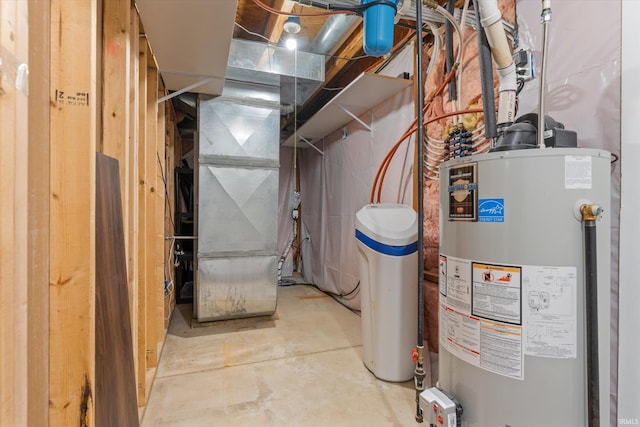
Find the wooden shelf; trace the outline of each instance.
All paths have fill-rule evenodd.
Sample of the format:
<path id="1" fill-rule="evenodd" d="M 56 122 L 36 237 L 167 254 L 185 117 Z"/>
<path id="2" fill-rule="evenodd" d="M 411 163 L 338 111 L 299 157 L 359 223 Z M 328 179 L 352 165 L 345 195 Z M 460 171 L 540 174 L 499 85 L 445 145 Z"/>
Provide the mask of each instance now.
<path id="1" fill-rule="evenodd" d="M 297 131 L 297 147 L 309 147 L 305 140 L 312 144 L 334 131 L 342 127 L 353 120 L 357 120 L 366 128 L 370 127 L 357 117 L 399 92 L 412 85 L 412 80 L 390 77 L 372 73 L 363 73 L 346 87 L 302 126 Z M 288 146 L 294 146 L 294 134 L 281 145 Z"/>

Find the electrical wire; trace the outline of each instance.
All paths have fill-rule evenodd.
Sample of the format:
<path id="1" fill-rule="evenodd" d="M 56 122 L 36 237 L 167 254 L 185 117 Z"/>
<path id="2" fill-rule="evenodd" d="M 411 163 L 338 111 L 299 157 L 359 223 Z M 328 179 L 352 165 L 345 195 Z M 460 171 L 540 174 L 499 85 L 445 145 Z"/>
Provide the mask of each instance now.
<path id="1" fill-rule="evenodd" d="M 159 153 L 160 152 L 156 151 L 159 168 L 161 173 L 161 177 L 163 182 L 165 195 L 165 206 L 166 204 L 168 208 L 169 216 L 170 220 L 175 231 L 175 224 L 170 204 L 169 203 L 169 198 L 166 179 Z"/>
<path id="2" fill-rule="evenodd" d="M 270 42 L 270 39 L 267 37 L 263 35 L 249 30 L 237 22 L 234 22 L 234 24 L 243 30 L 247 33 L 263 39 L 267 41 L 268 42 Z"/>

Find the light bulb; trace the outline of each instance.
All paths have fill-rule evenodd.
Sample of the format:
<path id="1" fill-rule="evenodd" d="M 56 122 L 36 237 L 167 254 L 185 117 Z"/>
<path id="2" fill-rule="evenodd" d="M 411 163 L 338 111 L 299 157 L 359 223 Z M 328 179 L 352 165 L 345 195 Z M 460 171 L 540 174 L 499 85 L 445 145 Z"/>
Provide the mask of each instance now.
<path id="1" fill-rule="evenodd" d="M 297 42 L 296 39 L 291 37 L 286 40 L 285 44 L 288 50 L 295 50 L 297 46 Z"/>

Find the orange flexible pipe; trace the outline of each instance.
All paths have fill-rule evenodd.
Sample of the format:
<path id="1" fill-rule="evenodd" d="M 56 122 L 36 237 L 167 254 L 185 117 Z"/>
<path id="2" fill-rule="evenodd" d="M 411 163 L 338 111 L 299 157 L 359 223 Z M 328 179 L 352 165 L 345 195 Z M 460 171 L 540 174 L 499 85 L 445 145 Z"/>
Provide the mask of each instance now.
<path id="1" fill-rule="evenodd" d="M 385 158 L 385 160 L 388 158 L 386 162 L 381 165 L 382 169 L 377 195 L 377 203 L 380 203 L 382 187 L 390 161 L 401 143 L 408 137 L 417 131 L 417 127 L 412 127 L 409 131 L 404 133 L 401 139 L 394 145 Z M 469 113 L 480 113 L 484 111 L 480 108 L 476 109 L 472 109 L 450 112 L 428 120 L 424 122 L 424 126 L 425 126 L 442 119 L 457 115 Z M 371 201 L 373 204 L 373 195 L 376 191 L 372 191 L 372 196 Z"/>
<path id="2" fill-rule="evenodd" d="M 306 14 L 302 14 L 290 12 L 285 12 L 281 10 L 275 9 L 263 3 L 259 0 L 253 0 L 256 5 L 265 10 L 271 13 L 286 16 L 302 17 L 309 16 L 326 16 L 340 14 L 348 14 L 350 15 L 357 14 L 353 11 L 341 10 L 322 12 Z"/>
<path id="3" fill-rule="evenodd" d="M 379 179 L 383 169 L 385 169 L 385 174 L 388 167 L 388 164 L 385 168 L 385 164 L 390 163 L 391 159 L 397 150 L 398 146 L 410 135 L 417 130 L 412 127 L 418 122 L 416 117 L 409 126 L 409 127 L 394 146 L 389 151 L 383 160 L 377 171 L 372 188 L 370 198 L 370 203 L 374 203 L 375 194 Z M 457 62 L 452 68 L 441 85 L 431 97 L 423 109 L 423 112 L 426 113 L 432 102 L 438 95 L 439 96 L 453 77 L 458 67 Z M 378 201 L 379 203 L 381 191 L 378 191 Z M 414 129 L 412 132 L 411 129 Z M 381 187 L 382 182 L 380 184 Z"/>

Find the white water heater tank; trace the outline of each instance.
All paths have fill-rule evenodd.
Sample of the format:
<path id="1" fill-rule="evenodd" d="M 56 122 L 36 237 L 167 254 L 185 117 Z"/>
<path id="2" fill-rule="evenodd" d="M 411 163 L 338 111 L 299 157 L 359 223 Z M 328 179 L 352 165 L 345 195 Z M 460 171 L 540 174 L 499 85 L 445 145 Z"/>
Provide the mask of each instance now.
<path id="1" fill-rule="evenodd" d="M 584 203 L 597 203 L 605 209 L 604 217 L 597 223 L 597 238 L 600 426 L 609 425 L 610 229 L 610 154 L 604 151 L 576 148 L 546 148 L 489 153 L 448 161 L 440 168 L 440 222 L 439 387 L 463 405 L 462 427 L 583 427 L 587 425 L 586 390 L 585 289 L 583 227 L 577 208 Z"/>

